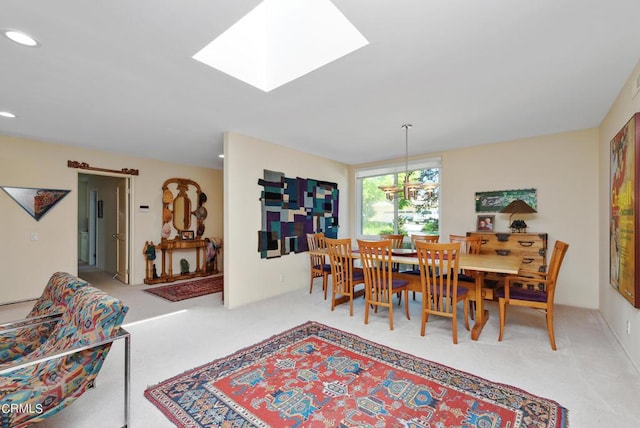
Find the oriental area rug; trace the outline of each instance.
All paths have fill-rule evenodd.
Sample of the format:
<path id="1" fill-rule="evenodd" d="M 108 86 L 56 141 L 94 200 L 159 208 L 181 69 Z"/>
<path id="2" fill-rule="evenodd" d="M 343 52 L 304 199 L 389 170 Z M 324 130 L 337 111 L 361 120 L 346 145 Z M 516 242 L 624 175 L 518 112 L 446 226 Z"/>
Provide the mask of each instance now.
<path id="1" fill-rule="evenodd" d="M 223 291 L 223 275 L 218 275 L 180 283 L 144 289 L 143 291 L 156 295 L 172 302 L 174 302 Z"/>
<path id="2" fill-rule="evenodd" d="M 315 322 L 309 322 L 228 356 L 191 370 L 147 389 L 144 395 L 178 427 L 452 427 L 512 428 L 533 427 L 539 428 L 564 427 L 568 425 L 568 411 L 554 401 L 533 395 L 515 387 L 491 382 L 485 379 L 416 357 Z"/>

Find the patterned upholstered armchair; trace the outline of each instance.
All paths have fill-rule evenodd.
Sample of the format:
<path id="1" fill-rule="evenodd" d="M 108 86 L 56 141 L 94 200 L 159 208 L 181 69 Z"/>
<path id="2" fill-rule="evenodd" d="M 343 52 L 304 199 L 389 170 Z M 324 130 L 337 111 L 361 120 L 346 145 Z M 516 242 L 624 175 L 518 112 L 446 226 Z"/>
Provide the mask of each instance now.
<path id="1" fill-rule="evenodd" d="M 37 349 L 46 341 L 57 324 L 70 299 L 78 289 L 89 285 L 85 281 L 65 272 L 56 272 L 50 278 L 42 294 L 24 320 L 0 324 L 0 364 L 16 361 Z"/>
<path id="2" fill-rule="evenodd" d="M 64 297 L 57 301 L 63 308 L 58 320 L 49 335 L 39 347 L 33 347 L 30 352 L 7 363 L 0 363 L 0 405 L 12 411 L 0 413 L 0 427 L 24 427 L 53 415 L 67 406 L 91 387 L 110 349 L 112 341 L 125 337 L 125 427 L 128 423 L 130 386 L 129 381 L 130 362 L 129 353 L 129 334 L 120 327 L 128 309 L 121 301 L 85 283 L 66 294 L 62 293 Z M 23 320 L 24 324 L 30 320 Z"/>

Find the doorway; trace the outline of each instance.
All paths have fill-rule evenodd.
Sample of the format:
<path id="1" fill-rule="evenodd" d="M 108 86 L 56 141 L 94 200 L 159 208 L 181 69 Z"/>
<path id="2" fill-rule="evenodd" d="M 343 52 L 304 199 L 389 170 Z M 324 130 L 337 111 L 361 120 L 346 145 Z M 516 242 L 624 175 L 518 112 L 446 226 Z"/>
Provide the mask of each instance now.
<path id="1" fill-rule="evenodd" d="M 129 253 L 130 229 L 130 177 L 125 177 L 78 173 L 78 270 L 79 274 L 84 271 L 97 271 L 106 273 L 124 283 L 129 285 L 130 259 Z"/>

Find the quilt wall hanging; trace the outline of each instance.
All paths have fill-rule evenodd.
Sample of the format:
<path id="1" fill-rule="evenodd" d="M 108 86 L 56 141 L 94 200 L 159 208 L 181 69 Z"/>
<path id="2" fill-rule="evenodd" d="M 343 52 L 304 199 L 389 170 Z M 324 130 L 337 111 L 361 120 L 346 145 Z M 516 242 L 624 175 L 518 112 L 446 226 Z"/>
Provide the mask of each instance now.
<path id="1" fill-rule="evenodd" d="M 285 177 L 283 173 L 274 171 L 264 170 L 264 178 L 258 180 L 258 184 L 263 187 L 261 194 L 262 225 L 258 233 L 258 248 L 261 258 L 275 258 L 292 252 L 296 253 L 303 252 L 308 250 L 306 234 L 322 232 L 329 238 L 337 238 L 339 205 L 338 201 L 339 191 L 336 183 L 307 178 L 295 178 Z"/>
<path id="2" fill-rule="evenodd" d="M 14 187 L 2 186 L 3 190 L 26 211 L 37 221 L 70 192 L 70 190 L 32 188 Z"/>

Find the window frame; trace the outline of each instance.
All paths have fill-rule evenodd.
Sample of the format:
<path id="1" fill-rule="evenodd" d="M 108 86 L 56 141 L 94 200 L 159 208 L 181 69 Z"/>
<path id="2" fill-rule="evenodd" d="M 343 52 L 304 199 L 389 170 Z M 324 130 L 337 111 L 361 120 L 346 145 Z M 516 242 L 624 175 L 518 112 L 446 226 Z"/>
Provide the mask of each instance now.
<path id="1" fill-rule="evenodd" d="M 365 178 L 391 174 L 395 174 L 404 173 L 407 168 L 410 171 L 438 168 L 440 170 L 439 177 L 441 177 L 442 167 L 441 157 L 432 157 L 410 161 L 408 163 L 402 162 L 397 162 L 381 165 L 358 168 L 355 169 L 355 186 L 356 208 L 356 234 L 355 232 L 356 239 L 376 239 L 377 235 L 366 235 L 362 234 L 362 180 Z M 394 198 L 394 230 L 397 230 L 398 206 L 398 198 Z M 438 206 L 438 219 L 440 216 L 440 206 Z"/>

